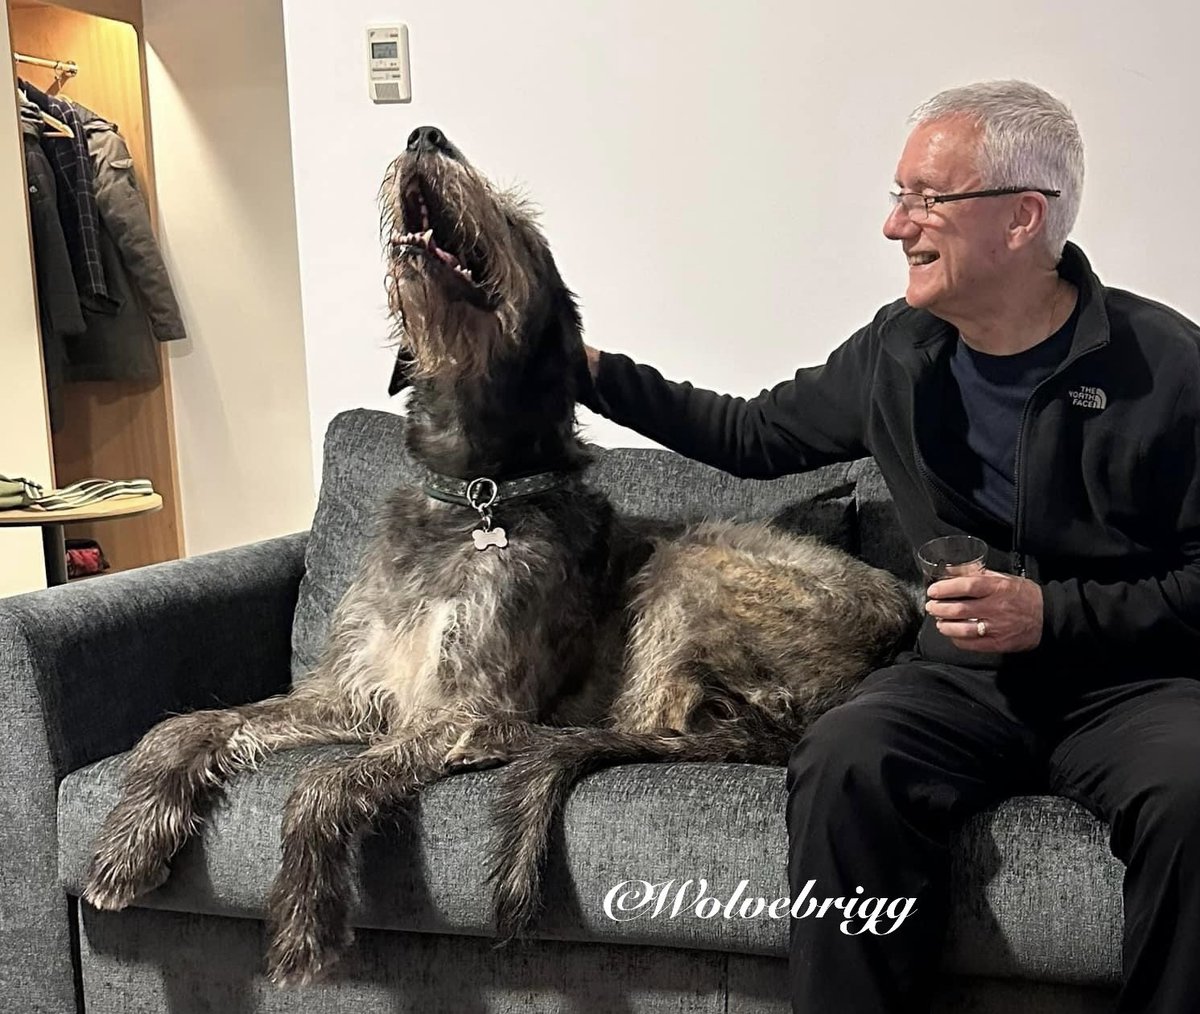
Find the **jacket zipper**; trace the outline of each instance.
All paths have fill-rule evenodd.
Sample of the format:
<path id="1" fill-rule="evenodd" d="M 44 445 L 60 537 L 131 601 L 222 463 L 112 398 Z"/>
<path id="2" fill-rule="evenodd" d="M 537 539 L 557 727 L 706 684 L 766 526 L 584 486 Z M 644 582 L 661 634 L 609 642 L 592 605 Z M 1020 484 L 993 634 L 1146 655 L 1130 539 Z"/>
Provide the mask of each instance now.
<path id="1" fill-rule="evenodd" d="M 1020 527 L 1022 519 L 1022 502 L 1019 478 L 1021 467 L 1021 457 L 1024 441 L 1023 437 L 1027 424 L 1030 407 L 1041 385 L 1039 384 L 1030 394 L 1023 407 L 1021 422 L 1018 432 L 1014 458 L 1013 478 L 1015 513 L 1014 517 L 1011 556 L 1011 564 L 1014 575 L 1022 578 L 1026 576 L 1025 560 L 1020 544 Z"/>
<path id="2" fill-rule="evenodd" d="M 1080 359 L 1089 354 L 1098 350 L 1101 346 L 1093 346 L 1064 361 L 1056 371 L 1036 386 L 1027 399 L 1023 407 L 1020 427 L 1018 432 L 1014 458 L 1014 469 L 1013 476 L 1015 511 L 1011 555 L 1011 562 L 1014 574 L 1022 578 L 1026 576 L 1025 558 L 1021 545 L 1021 526 L 1023 518 L 1023 504 L 1019 482 L 1025 433 L 1030 412 L 1030 408 L 1041 389 L 1051 381 L 1059 378 Z"/>

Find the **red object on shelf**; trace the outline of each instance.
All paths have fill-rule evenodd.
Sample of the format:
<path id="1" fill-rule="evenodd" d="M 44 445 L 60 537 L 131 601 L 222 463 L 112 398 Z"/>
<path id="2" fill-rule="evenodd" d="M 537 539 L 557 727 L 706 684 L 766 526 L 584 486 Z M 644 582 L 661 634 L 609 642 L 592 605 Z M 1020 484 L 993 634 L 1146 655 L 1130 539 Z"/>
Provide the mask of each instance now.
<path id="1" fill-rule="evenodd" d="M 105 556 L 99 544 L 93 540 L 85 539 L 69 539 L 66 543 L 67 566 L 68 578 L 75 578 L 98 574 L 111 567 Z"/>

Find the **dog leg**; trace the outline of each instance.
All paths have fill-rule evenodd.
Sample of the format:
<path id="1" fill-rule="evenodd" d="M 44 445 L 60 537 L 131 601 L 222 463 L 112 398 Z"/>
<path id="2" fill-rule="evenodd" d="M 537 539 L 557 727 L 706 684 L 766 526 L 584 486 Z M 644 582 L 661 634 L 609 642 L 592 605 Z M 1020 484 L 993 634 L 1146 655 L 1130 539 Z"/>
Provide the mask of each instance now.
<path id="1" fill-rule="evenodd" d="M 137 897 L 161 885 L 167 878 L 169 861 L 201 823 L 203 806 L 235 772 L 253 766 L 267 752 L 308 744 L 360 740 L 364 737 L 352 729 L 349 715 L 316 684 L 309 683 L 290 695 L 225 710 L 207 710 L 176 716 L 161 722 L 145 735 L 127 758 L 125 782 L 120 800 L 107 817 L 97 838 L 82 897 L 96 908 L 112 910 L 125 908 Z"/>
<path id="2" fill-rule="evenodd" d="M 493 890 L 493 915 L 499 936 L 505 941 L 528 929 L 536 919 L 543 904 L 543 877 L 553 831 L 574 783 L 587 774 L 613 764 L 670 759 L 718 760 L 748 749 L 748 740 L 734 729 L 702 735 L 697 730 L 711 723 L 719 706 L 709 691 L 707 669 L 695 661 L 695 637 L 690 633 L 685 614 L 676 600 L 656 601 L 646 595 L 641 613 L 631 633 L 621 692 L 613 706 L 611 727 L 576 731 L 570 735 L 541 737 L 536 745 L 516 757 L 505 771 L 493 810 L 493 828 L 488 870 Z"/>
<path id="3" fill-rule="evenodd" d="M 630 717 L 628 727 L 546 730 L 531 737 L 530 747 L 514 756 L 505 771 L 492 808 L 492 839 L 488 856 L 488 880 L 492 883 L 493 919 L 500 939 L 506 941 L 527 930 L 535 921 L 543 905 L 543 878 L 552 835 L 573 785 L 588 773 L 613 764 L 666 759 L 693 738 L 685 734 L 691 726 L 691 715 L 702 698 L 686 682 L 670 690 L 642 682 L 638 690 L 628 689 L 621 699 Z M 733 743 L 711 745 L 720 760 Z M 648 701 L 641 697 L 645 689 L 653 690 Z"/>
<path id="4" fill-rule="evenodd" d="M 268 895 L 267 910 L 272 939 L 267 956 L 267 972 L 276 985 L 304 985 L 324 975 L 353 939 L 348 923 L 352 855 L 358 840 L 378 817 L 442 776 L 445 755 L 462 733 L 462 725 L 444 722 L 401 740 L 382 741 L 353 757 L 315 766 L 303 772 L 285 807 L 281 831 L 282 865 Z"/>
<path id="5" fill-rule="evenodd" d="M 621 692 L 612 708 L 615 728 L 631 732 L 689 731 L 696 709 L 704 702 L 705 692 L 700 669 L 694 664 L 697 633 L 687 621 L 686 614 L 677 594 L 644 594 L 641 612 L 631 631 Z"/>

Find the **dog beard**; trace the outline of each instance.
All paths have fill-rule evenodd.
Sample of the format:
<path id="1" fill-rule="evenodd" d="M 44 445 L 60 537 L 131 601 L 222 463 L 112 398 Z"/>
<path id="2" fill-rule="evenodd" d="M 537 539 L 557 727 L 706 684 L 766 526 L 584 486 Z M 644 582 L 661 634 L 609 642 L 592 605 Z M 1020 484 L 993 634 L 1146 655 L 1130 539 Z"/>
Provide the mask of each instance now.
<path id="1" fill-rule="evenodd" d="M 499 315 L 463 301 L 446 298 L 442 284 L 418 268 L 416 273 L 391 287 L 391 310 L 399 325 L 397 369 L 391 386 L 397 390 L 418 377 L 452 376 L 462 379 L 478 379 L 487 375 L 493 362 L 502 352 L 506 344 Z M 397 385 L 399 373 L 403 373 L 403 382 Z"/>

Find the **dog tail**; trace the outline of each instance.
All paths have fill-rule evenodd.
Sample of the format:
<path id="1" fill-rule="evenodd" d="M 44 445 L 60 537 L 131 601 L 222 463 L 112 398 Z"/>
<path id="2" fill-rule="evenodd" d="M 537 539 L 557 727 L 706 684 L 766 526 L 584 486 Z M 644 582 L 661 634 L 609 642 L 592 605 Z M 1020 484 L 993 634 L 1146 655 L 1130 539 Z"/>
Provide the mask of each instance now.
<path id="1" fill-rule="evenodd" d="M 638 733 L 599 729 L 562 730 L 550 735 L 543 744 L 521 754 L 504 769 L 502 785 L 496 804 L 493 845 L 488 875 L 493 888 L 493 913 L 498 934 L 502 943 L 529 929 L 542 909 L 542 881 L 552 833 L 575 781 L 604 767 L 625 763 L 664 761 L 730 761 L 781 764 L 798 737 L 764 716 L 759 722 L 704 733 Z"/>

